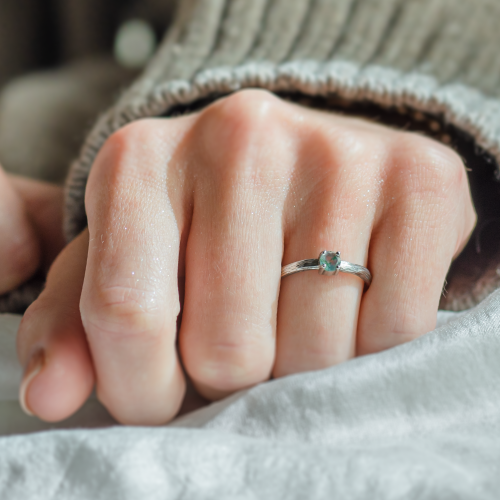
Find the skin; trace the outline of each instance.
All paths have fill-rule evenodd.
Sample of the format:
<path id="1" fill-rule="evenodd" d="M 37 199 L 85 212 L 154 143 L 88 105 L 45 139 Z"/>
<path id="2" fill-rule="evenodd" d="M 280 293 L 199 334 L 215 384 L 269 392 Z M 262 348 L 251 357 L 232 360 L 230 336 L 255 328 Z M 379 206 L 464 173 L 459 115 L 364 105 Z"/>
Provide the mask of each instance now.
<path id="1" fill-rule="evenodd" d="M 138 121 L 114 133 L 100 151 L 89 178 L 86 195 L 88 229 L 63 250 L 49 273 L 46 289 L 25 315 L 18 334 L 18 356 L 26 368 L 22 397 L 26 408 L 47 422 L 67 418 L 82 405 L 96 383 L 98 397 L 116 419 L 124 424 L 161 425 L 176 416 L 186 389 L 181 363 L 200 394 L 212 400 L 275 377 L 332 366 L 356 356 L 377 352 L 411 340 L 433 329 L 444 279 L 451 262 L 464 246 L 476 222 L 464 165 L 452 150 L 427 138 L 356 119 L 305 108 L 285 102 L 262 90 L 244 90 L 220 100 L 197 113 L 177 118 Z M 281 265 L 316 256 L 324 249 L 341 251 L 343 260 L 366 265 L 374 275 L 371 287 L 363 293 L 363 282 L 353 275 L 340 274 L 333 278 L 307 272 L 280 279 Z M 176 330 L 182 302 L 182 323 Z"/>
<path id="2" fill-rule="evenodd" d="M 63 193 L 60 187 L 47 183 L 6 174 L 0 166 L 0 234 L 6 235 L 0 239 L 0 295 L 16 288 L 31 277 L 40 267 L 47 271 L 57 255 L 64 246 L 64 238 L 62 232 Z"/>

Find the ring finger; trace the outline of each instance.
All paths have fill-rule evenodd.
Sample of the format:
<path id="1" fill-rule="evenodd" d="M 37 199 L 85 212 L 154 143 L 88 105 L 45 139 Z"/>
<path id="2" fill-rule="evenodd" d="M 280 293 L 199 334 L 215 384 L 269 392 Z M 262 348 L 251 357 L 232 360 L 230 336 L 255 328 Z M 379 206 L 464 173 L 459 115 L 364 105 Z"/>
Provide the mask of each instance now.
<path id="1" fill-rule="evenodd" d="M 322 276 L 315 270 L 282 277 L 278 314 L 277 352 L 274 373 L 276 377 L 299 372 L 325 368 L 349 359 L 355 355 L 357 320 L 364 283 L 358 276 L 340 273 L 334 277 Z M 357 264 L 366 265 L 371 228 L 375 212 L 374 204 L 356 201 L 345 194 L 351 179 L 344 174 L 342 169 L 334 169 L 330 178 L 320 186 L 312 185 L 305 188 L 311 195 L 304 197 L 292 231 L 287 235 L 283 263 L 288 264 L 304 259 L 318 258 L 319 252 L 325 250 L 341 252 L 341 259 Z"/>

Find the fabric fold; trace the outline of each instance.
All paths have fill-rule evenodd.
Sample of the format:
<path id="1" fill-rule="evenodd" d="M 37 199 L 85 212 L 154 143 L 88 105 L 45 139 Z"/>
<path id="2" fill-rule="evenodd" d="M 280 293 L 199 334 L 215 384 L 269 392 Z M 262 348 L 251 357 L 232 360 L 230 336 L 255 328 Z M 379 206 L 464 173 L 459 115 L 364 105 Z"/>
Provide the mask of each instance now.
<path id="1" fill-rule="evenodd" d="M 323 499 L 337 498 L 368 499 L 452 499 L 489 500 L 497 499 L 500 483 L 497 465 L 500 461 L 500 368 L 500 290 L 471 311 L 455 316 L 448 323 L 416 340 L 378 354 L 361 357 L 325 370 L 294 375 L 265 383 L 181 418 L 164 428 L 119 427 L 96 430 L 86 429 L 60 430 L 0 438 L 0 497 L 4 500 L 45 498 L 100 499 L 258 498 Z"/>

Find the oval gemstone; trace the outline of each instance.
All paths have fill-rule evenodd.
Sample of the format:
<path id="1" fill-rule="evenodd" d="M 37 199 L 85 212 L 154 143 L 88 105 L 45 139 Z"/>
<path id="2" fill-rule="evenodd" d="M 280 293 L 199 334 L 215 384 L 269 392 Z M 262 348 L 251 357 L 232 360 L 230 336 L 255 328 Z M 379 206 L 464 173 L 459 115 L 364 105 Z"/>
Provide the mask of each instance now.
<path id="1" fill-rule="evenodd" d="M 321 253 L 319 259 L 319 266 L 324 266 L 324 270 L 327 272 L 334 272 L 339 266 L 341 262 L 341 258 L 335 252 L 327 251 Z"/>

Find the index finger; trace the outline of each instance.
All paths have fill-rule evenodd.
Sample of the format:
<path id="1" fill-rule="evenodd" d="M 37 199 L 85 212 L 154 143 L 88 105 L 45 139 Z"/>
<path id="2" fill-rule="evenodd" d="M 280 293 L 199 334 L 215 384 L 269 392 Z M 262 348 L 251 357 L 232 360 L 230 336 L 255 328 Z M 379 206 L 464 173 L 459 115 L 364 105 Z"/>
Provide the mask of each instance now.
<path id="1" fill-rule="evenodd" d="M 86 201 L 90 238 L 87 268 L 81 299 L 81 314 L 91 350 L 97 377 L 97 393 L 99 398 L 118 421 L 128 424 L 152 425 L 165 423 L 177 413 L 184 395 L 185 383 L 176 352 L 176 321 L 180 309 L 178 289 L 178 261 L 181 229 L 167 194 L 166 169 L 161 143 L 162 125 L 158 120 L 137 122 L 122 129 L 110 138 L 98 157 L 89 178 Z"/>

